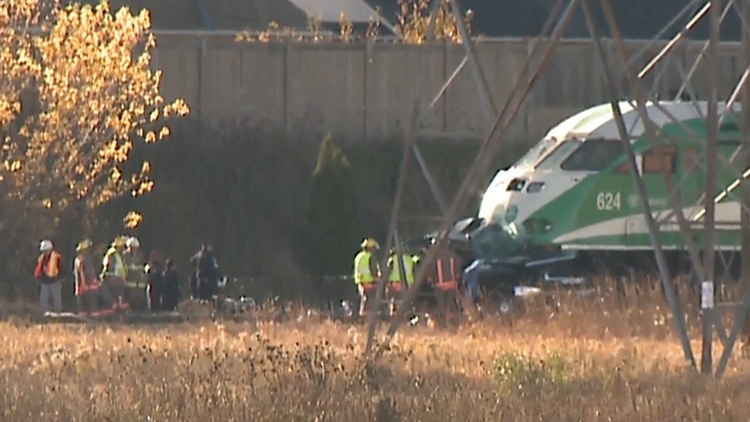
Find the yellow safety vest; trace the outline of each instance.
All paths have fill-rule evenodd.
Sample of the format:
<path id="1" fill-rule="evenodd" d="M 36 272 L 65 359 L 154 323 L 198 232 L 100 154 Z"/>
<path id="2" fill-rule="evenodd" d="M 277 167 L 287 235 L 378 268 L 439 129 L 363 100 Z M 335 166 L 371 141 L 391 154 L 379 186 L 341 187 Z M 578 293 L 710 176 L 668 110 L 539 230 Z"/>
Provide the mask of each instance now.
<path id="1" fill-rule="evenodd" d="M 360 251 L 356 256 L 354 260 L 354 276 L 355 284 L 368 284 L 374 282 L 374 277 L 370 269 L 370 262 L 372 255 L 370 252 Z"/>
<path id="2" fill-rule="evenodd" d="M 121 254 L 117 252 L 115 248 L 110 248 L 105 255 L 103 265 L 108 271 L 108 273 L 120 277 L 124 279 L 127 277 L 127 270 L 124 264 Z M 115 258 L 115 263 L 114 268 L 107 268 L 107 266 L 109 259 L 113 254 Z"/>
<path id="3" fill-rule="evenodd" d="M 126 284 L 130 287 L 138 288 L 146 284 L 145 277 L 146 272 L 145 269 L 146 265 L 138 263 L 140 256 L 130 254 L 129 252 L 126 252 L 120 255 L 124 264 L 129 261 L 126 265 L 126 269 L 127 277 Z"/>
<path id="4" fill-rule="evenodd" d="M 402 281 L 399 262 L 395 254 L 389 258 L 388 264 L 391 269 L 389 279 L 391 283 L 400 282 Z M 414 257 L 406 257 L 403 259 L 404 265 L 404 269 L 406 273 L 406 280 L 407 285 L 413 284 L 414 280 L 413 265 L 415 264 Z"/>

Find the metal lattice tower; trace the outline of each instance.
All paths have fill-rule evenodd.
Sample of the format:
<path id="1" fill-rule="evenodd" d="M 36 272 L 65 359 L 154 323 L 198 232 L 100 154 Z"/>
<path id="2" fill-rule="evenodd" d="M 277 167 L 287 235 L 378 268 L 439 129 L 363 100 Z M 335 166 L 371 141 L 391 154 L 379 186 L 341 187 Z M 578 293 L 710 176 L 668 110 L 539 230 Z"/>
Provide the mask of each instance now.
<path id="1" fill-rule="evenodd" d="M 459 29 L 466 55 L 435 96 L 430 105 L 434 104 L 466 64 L 470 66 L 487 126 L 486 136 L 455 197 L 449 204 L 437 187 L 414 139 L 418 122 L 427 110 L 422 108 L 423 88 L 418 79 L 410 124 L 407 130 L 399 176 L 389 227 L 386 250 L 396 247 L 399 256 L 398 222 L 406 177 L 413 154 L 420 166 L 443 213 L 437 239 L 424 258 L 413 284 L 403 299 L 386 335 L 386 343 L 396 333 L 408 304 L 413 300 L 425 278 L 426 268 L 432 265 L 470 192 L 470 187 L 487 171 L 502 147 L 502 142 L 527 97 L 548 65 L 575 11 L 582 10 L 607 83 L 608 96 L 628 160 L 629 170 L 637 191 L 650 236 L 665 293 L 670 306 L 686 360 L 691 367 L 698 369 L 686 329 L 685 316 L 680 308 L 659 237 L 659 224 L 650 208 L 619 104 L 624 97 L 639 114 L 656 155 L 664 148 L 657 140 L 658 126 L 648 117 L 646 104 L 654 95 L 667 66 L 663 65 L 655 76 L 652 88 L 645 86 L 645 76 L 657 70 L 657 64 L 669 64 L 687 33 L 701 20 L 709 20 L 711 36 L 688 71 L 680 70 L 682 81 L 675 100 L 688 94 L 691 102 L 696 102 L 692 80 L 702 59 L 709 67 L 709 96 L 707 104 L 705 151 L 705 190 L 698 204 L 681 204 L 677 190 L 682 183 L 662 168 L 661 173 L 670 195 L 671 213 L 676 219 L 691 260 L 694 272 L 702 281 L 702 297 L 703 345 L 700 364 L 700 372 L 721 377 L 750 310 L 750 288 L 745 288 L 741 302 L 718 305 L 736 307 L 734 323 L 728 334 L 717 314 L 717 306 L 714 302 L 715 268 L 715 203 L 739 185 L 742 197 L 741 208 L 743 283 L 750 281 L 749 190 L 747 175 L 750 146 L 750 107 L 744 107 L 737 121 L 742 121 L 742 143 L 731 157 L 726 157 L 717 149 L 719 126 L 736 102 L 750 103 L 750 85 L 746 84 L 750 71 L 750 0 L 691 0 L 645 47 L 630 55 L 620 32 L 610 0 L 558 0 L 530 52 L 514 87 L 503 105 L 497 110 L 467 31 L 462 20 L 459 0 L 442 0 L 449 2 Z M 745 69 L 725 103 L 724 111 L 720 112 L 718 88 L 721 81 L 720 25 L 728 13 L 737 13 L 742 25 L 742 65 Z M 634 67 L 672 26 L 692 12 L 694 16 L 641 70 Z M 599 2 L 609 31 L 614 58 L 609 55 L 591 8 L 592 2 Z M 732 169 L 737 178 L 734 188 L 718 185 L 717 174 L 718 163 Z M 713 370 L 712 340 L 715 332 L 724 345 L 715 374 Z M 433 0 L 430 10 L 427 44 L 433 41 L 436 14 L 441 0 Z M 370 316 L 366 353 L 372 352 L 377 322 L 375 311 Z M 384 271 L 378 282 L 376 303 L 380 303 L 382 290 L 388 277 L 388 266 L 383 262 Z M 699 218 L 690 221 L 683 211 L 686 206 L 700 206 Z M 694 242 L 692 234 L 697 228 L 705 233 L 702 248 Z M 655 107 L 679 125 L 679 121 L 656 102 Z M 623 72 L 627 78 L 626 87 L 618 87 L 617 79 Z M 424 54 L 421 67 L 426 72 L 428 64 Z"/>

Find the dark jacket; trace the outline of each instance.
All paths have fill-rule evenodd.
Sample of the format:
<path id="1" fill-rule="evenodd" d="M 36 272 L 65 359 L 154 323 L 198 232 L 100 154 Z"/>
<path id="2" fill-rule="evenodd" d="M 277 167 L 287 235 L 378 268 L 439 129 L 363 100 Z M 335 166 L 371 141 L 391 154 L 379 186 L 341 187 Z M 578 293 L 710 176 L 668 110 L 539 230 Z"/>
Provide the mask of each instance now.
<path id="1" fill-rule="evenodd" d="M 222 277 L 216 260 L 211 250 L 203 250 L 194 255 L 191 262 L 198 278 L 204 280 L 208 280 L 217 281 Z"/>
<path id="2" fill-rule="evenodd" d="M 178 274 L 176 270 L 166 270 L 163 274 L 163 287 L 165 294 L 173 294 L 179 296 L 180 290 L 180 285 L 179 278 Z"/>
<path id="3" fill-rule="evenodd" d="M 147 284 L 153 287 L 157 287 L 161 288 L 164 283 L 163 278 L 164 265 L 160 262 L 155 262 L 157 263 L 149 264 L 149 268 L 147 272 Z"/>

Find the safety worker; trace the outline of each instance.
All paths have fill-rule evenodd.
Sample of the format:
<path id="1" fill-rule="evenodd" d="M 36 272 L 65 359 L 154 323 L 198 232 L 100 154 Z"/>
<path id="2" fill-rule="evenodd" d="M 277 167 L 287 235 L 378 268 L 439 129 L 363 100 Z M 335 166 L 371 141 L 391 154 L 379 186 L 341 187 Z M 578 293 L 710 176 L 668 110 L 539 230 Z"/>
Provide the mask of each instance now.
<path id="1" fill-rule="evenodd" d="M 380 269 L 376 258 L 374 259 L 373 253 L 379 249 L 379 244 L 373 239 L 369 238 L 362 241 L 361 246 L 361 251 L 354 257 L 354 281 L 357 286 L 360 298 L 359 317 L 367 317 L 371 307 L 370 303 L 375 301 L 376 295 L 377 281 L 380 276 Z"/>
<path id="2" fill-rule="evenodd" d="M 397 303 L 402 299 L 404 291 L 413 285 L 415 276 L 415 269 L 419 258 L 414 255 L 410 255 L 406 256 L 402 255 L 405 277 L 401 275 L 401 266 L 399 262 L 397 250 L 391 249 L 388 260 L 389 274 L 389 282 L 386 288 L 387 297 L 390 304 L 390 315 L 394 316 L 397 310 Z"/>
<path id="3" fill-rule="evenodd" d="M 459 275 L 462 264 L 460 256 L 453 252 L 447 244 L 441 248 L 436 257 L 434 265 L 430 272 L 432 284 L 438 308 L 438 314 L 441 325 L 446 326 L 452 325 L 456 327 L 460 314 Z"/>
<path id="4" fill-rule="evenodd" d="M 135 237 L 128 237 L 125 242 L 126 250 L 122 253 L 122 257 L 127 270 L 126 282 L 127 286 L 126 296 L 128 301 L 134 309 L 145 309 L 147 305 L 146 294 L 146 275 L 144 270 L 146 263 L 140 248 L 140 241 Z"/>
<path id="5" fill-rule="evenodd" d="M 86 238 L 76 246 L 76 251 L 77 255 L 73 262 L 75 285 L 75 293 L 78 305 L 78 315 L 85 317 L 98 317 L 110 314 L 114 312 L 113 307 L 115 303 L 110 293 L 106 288 L 102 288 L 96 272 L 95 263 L 91 252 L 92 242 Z M 104 305 L 100 309 L 100 304 Z"/>
<path id="6" fill-rule="evenodd" d="M 128 310 L 130 306 L 125 297 L 127 273 L 127 268 L 124 262 L 122 255 L 125 249 L 126 237 L 120 236 L 114 240 L 104 256 L 102 272 L 100 277 L 103 281 L 103 285 L 112 293 L 116 301 L 117 308 L 121 310 Z"/>
<path id="7" fill-rule="evenodd" d="M 171 259 L 167 259 L 166 264 L 166 268 L 163 275 L 162 306 L 162 311 L 167 312 L 176 312 L 178 304 L 180 299 L 181 293 L 179 278 L 175 261 Z"/>
<path id="8" fill-rule="evenodd" d="M 40 294 L 39 301 L 41 313 L 45 313 L 49 311 L 49 302 L 51 298 L 54 311 L 58 313 L 62 312 L 62 286 L 60 274 L 61 274 L 61 256 L 54 248 L 53 243 L 49 240 L 41 240 L 39 248 L 41 253 L 38 259 L 34 273 L 35 279 L 40 282 Z"/>
<path id="9" fill-rule="evenodd" d="M 463 301 L 465 309 L 476 316 L 481 315 L 481 308 L 479 304 L 480 298 L 480 293 L 479 276 L 482 270 L 488 266 L 483 259 L 479 258 L 473 260 L 469 266 L 462 271 L 462 284 L 464 288 Z"/>
<path id="10" fill-rule="evenodd" d="M 191 258 L 191 262 L 195 271 L 195 275 L 197 282 L 198 297 L 200 301 L 205 302 L 213 301 L 215 309 L 218 306 L 217 299 L 219 281 L 222 277 L 220 270 L 211 245 L 208 243 L 204 243 L 200 251 Z"/>
<path id="11" fill-rule="evenodd" d="M 190 295 L 190 300 L 198 300 L 199 296 L 198 286 L 197 269 L 196 264 L 197 266 L 197 260 L 193 262 L 191 261 L 193 269 L 190 273 L 188 281 L 188 287 Z"/>
<path id="12" fill-rule="evenodd" d="M 159 251 L 153 251 L 150 256 L 149 262 L 146 266 L 145 271 L 147 275 L 147 285 L 146 289 L 148 301 L 149 310 L 154 313 L 162 312 L 163 291 L 164 291 L 163 275 L 165 267 L 163 257 Z"/>

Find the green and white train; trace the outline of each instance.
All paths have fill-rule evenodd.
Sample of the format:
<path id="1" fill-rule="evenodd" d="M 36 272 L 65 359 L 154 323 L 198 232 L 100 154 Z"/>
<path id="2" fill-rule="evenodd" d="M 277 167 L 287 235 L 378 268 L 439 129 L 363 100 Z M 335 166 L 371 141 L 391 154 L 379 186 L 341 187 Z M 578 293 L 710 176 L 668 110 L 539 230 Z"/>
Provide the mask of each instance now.
<path id="1" fill-rule="evenodd" d="M 640 202 L 611 106 L 607 103 L 584 110 L 566 119 L 551 129 L 542 140 L 511 166 L 496 173 L 483 196 L 477 216 L 458 222 L 451 236 L 452 240 L 469 240 L 474 255 L 521 274 L 527 270 L 531 273 L 563 271 L 567 274 L 636 269 L 645 265 L 655 270 L 654 252 Z M 707 102 L 662 101 L 648 104 L 647 115 L 658 126 L 662 157 L 657 155 L 637 111 L 627 102 L 621 102 L 620 106 L 653 214 L 660 229 L 660 239 L 673 272 L 690 270 L 687 249 L 673 212 L 662 170 L 671 174 L 686 218 L 695 228 L 692 235 L 697 245 L 703 246 L 703 194 L 704 190 Z M 730 256 L 740 251 L 740 177 L 750 176 L 750 171 L 735 171 L 719 158 L 716 204 L 716 250 L 723 252 L 718 262 L 739 262 Z M 739 124 L 740 104 L 727 111 L 724 103 L 718 105 L 721 120 L 718 152 L 728 160 L 739 150 L 741 137 Z"/>

